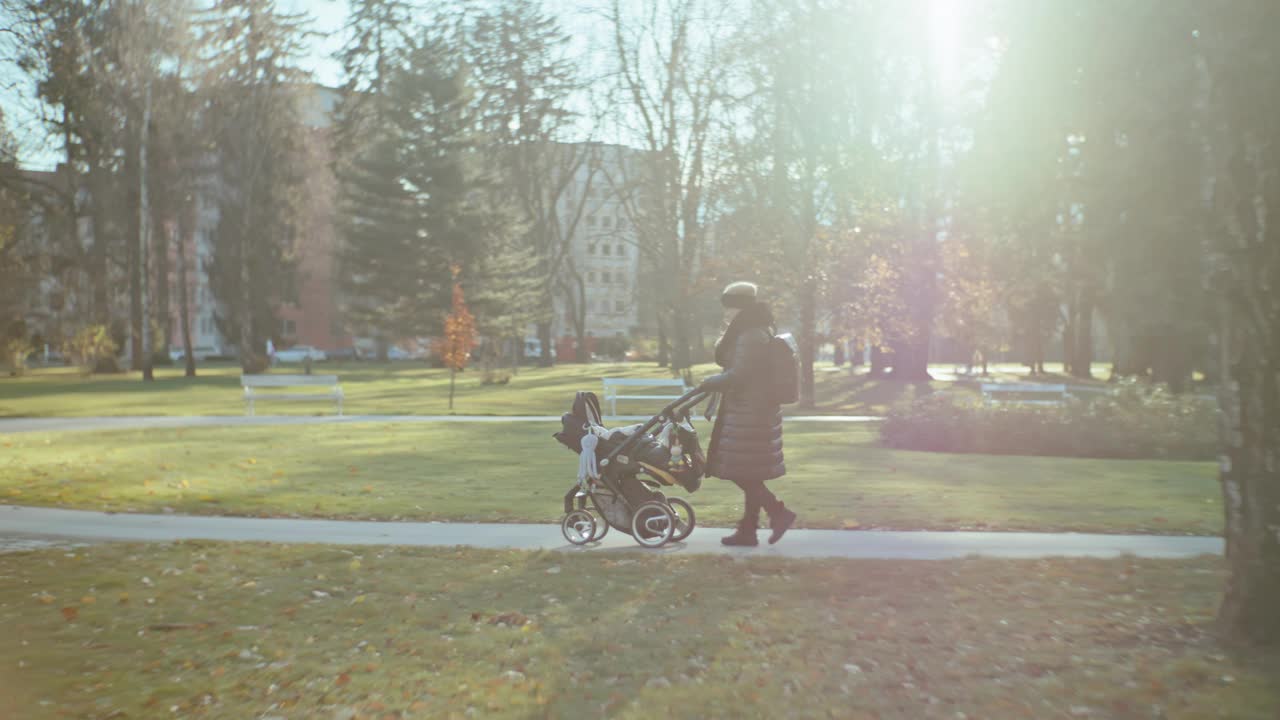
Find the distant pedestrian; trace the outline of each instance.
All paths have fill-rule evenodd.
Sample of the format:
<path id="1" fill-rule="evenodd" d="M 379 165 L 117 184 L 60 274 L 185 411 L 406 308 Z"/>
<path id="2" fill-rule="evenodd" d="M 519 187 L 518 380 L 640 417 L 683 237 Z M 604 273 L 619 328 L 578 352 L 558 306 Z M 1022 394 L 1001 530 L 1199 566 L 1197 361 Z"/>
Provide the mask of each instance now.
<path id="1" fill-rule="evenodd" d="M 726 287 L 721 297 L 727 328 L 715 347 L 715 360 L 725 371 L 704 381 L 698 388 L 719 394 L 707 411 L 716 417 L 709 445 L 707 475 L 732 481 L 743 490 L 745 511 L 734 533 L 722 539 L 724 545 L 756 546 L 760 509 L 768 514 L 772 532 L 768 542 L 776 543 L 796 520 L 796 516 L 765 486 L 765 482 L 785 475 L 782 438 L 783 430 L 780 404 L 775 394 L 769 353 L 774 334 L 774 318 L 768 305 L 757 298 L 758 290 L 753 283 L 737 282 Z"/>
<path id="2" fill-rule="evenodd" d="M 269 364 L 273 368 L 276 364 L 276 352 L 272 338 L 268 338 L 266 342 L 266 352 Z"/>

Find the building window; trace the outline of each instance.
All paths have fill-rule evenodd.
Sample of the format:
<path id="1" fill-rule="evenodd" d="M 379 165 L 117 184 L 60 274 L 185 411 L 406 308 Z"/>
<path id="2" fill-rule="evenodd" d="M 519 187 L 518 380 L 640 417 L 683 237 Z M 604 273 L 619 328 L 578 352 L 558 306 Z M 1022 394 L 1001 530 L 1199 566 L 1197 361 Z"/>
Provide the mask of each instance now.
<path id="1" fill-rule="evenodd" d="M 594 215 L 589 215 L 587 219 L 587 223 L 588 227 L 596 227 L 596 219 Z"/>
<path id="2" fill-rule="evenodd" d="M 602 274 L 602 282 L 606 284 L 611 283 L 611 273 L 605 270 Z"/>
<path id="3" fill-rule="evenodd" d="M 620 257 L 624 257 L 627 255 L 624 244 L 618 244 L 615 249 L 616 255 Z"/>
<path id="4" fill-rule="evenodd" d="M 601 311 L 603 314 L 607 314 L 610 312 L 609 303 L 607 300 L 601 301 Z"/>
<path id="5" fill-rule="evenodd" d="M 606 228 L 611 228 L 612 224 L 612 218 L 606 216 L 601 219 L 602 227 Z"/>
<path id="6" fill-rule="evenodd" d="M 626 229 L 627 225 L 627 221 L 625 217 L 621 217 L 617 219 L 616 225 L 617 229 L 622 230 Z"/>
<path id="7" fill-rule="evenodd" d="M 611 254 L 611 246 L 608 244 L 604 244 L 602 247 L 602 254 L 607 256 Z"/>
<path id="8" fill-rule="evenodd" d="M 594 244 L 589 244 L 588 247 L 588 254 L 592 255 L 596 254 L 596 245 Z"/>
<path id="9" fill-rule="evenodd" d="M 296 333 L 296 324 L 295 320 L 285 319 L 282 322 L 282 335 L 286 337 L 293 337 Z"/>
<path id="10" fill-rule="evenodd" d="M 587 275 L 587 279 L 589 283 L 594 283 L 596 279 L 594 271 L 589 271 Z"/>
<path id="11" fill-rule="evenodd" d="M 620 300 L 615 300 L 615 308 L 616 312 L 620 314 L 625 312 L 625 308 L 624 301 Z"/>

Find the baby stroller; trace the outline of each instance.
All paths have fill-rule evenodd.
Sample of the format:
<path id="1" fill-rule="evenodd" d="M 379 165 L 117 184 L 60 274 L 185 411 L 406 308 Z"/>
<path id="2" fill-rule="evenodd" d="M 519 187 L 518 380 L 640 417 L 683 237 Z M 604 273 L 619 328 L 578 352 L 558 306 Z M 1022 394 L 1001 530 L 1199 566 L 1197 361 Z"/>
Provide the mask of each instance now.
<path id="1" fill-rule="evenodd" d="M 692 493 L 700 487 L 706 462 L 690 419 L 691 410 L 707 395 L 696 390 L 686 394 L 643 423 L 616 429 L 604 428 L 598 398 L 591 392 L 578 392 L 571 412 L 562 416 L 562 430 L 553 435 L 561 444 L 579 455 L 578 481 L 564 497 L 565 515 L 561 523 L 562 533 L 571 544 L 581 545 L 602 539 L 611 527 L 630 535 L 643 547 L 657 548 L 671 541 L 681 541 L 693 531 L 696 521 L 693 509 L 684 499 L 664 496 L 662 489 L 679 486 Z"/>

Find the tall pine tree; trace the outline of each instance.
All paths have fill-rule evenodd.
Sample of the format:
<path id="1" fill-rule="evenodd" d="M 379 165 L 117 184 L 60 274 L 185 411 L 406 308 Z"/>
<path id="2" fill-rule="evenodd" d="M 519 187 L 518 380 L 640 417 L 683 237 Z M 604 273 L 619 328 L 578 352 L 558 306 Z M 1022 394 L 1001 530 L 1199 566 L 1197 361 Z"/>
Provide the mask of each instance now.
<path id="1" fill-rule="evenodd" d="M 265 367 L 263 347 L 276 328 L 275 308 L 295 293 L 295 244 L 299 213 L 298 192 L 302 182 L 302 137 L 296 91 L 310 77 L 298 67 L 305 35 L 305 16 L 283 13 L 273 0 L 219 0 L 213 6 L 206 24 L 214 50 L 211 114 L 217 149 L 218 220 L 208 272 L 219 309 L 217 316 L 220 331 L 235 344 L 243 370 L 258 371 Z"/>

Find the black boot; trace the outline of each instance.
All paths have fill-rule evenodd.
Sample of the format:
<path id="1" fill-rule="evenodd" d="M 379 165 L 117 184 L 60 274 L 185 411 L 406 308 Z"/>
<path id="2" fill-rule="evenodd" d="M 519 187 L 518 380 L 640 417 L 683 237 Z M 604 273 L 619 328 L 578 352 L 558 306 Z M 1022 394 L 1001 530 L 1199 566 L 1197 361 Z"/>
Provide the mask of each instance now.
<path id="1" fill-rule="evenodd" d="M 769 544 L 774 544 L 778 542 L 797 519 L 797 514 L 780 505 L 779 509 L 770 515 L 770 522 L 771 534 L 768 540 Z"/>
<path id="2" fill-rule="evenodd" d="M 739 522 L 734 533 L 721 539 L 722 544 L 728 546 L 758 546 L 757 525 L 744 520 Z"/>

